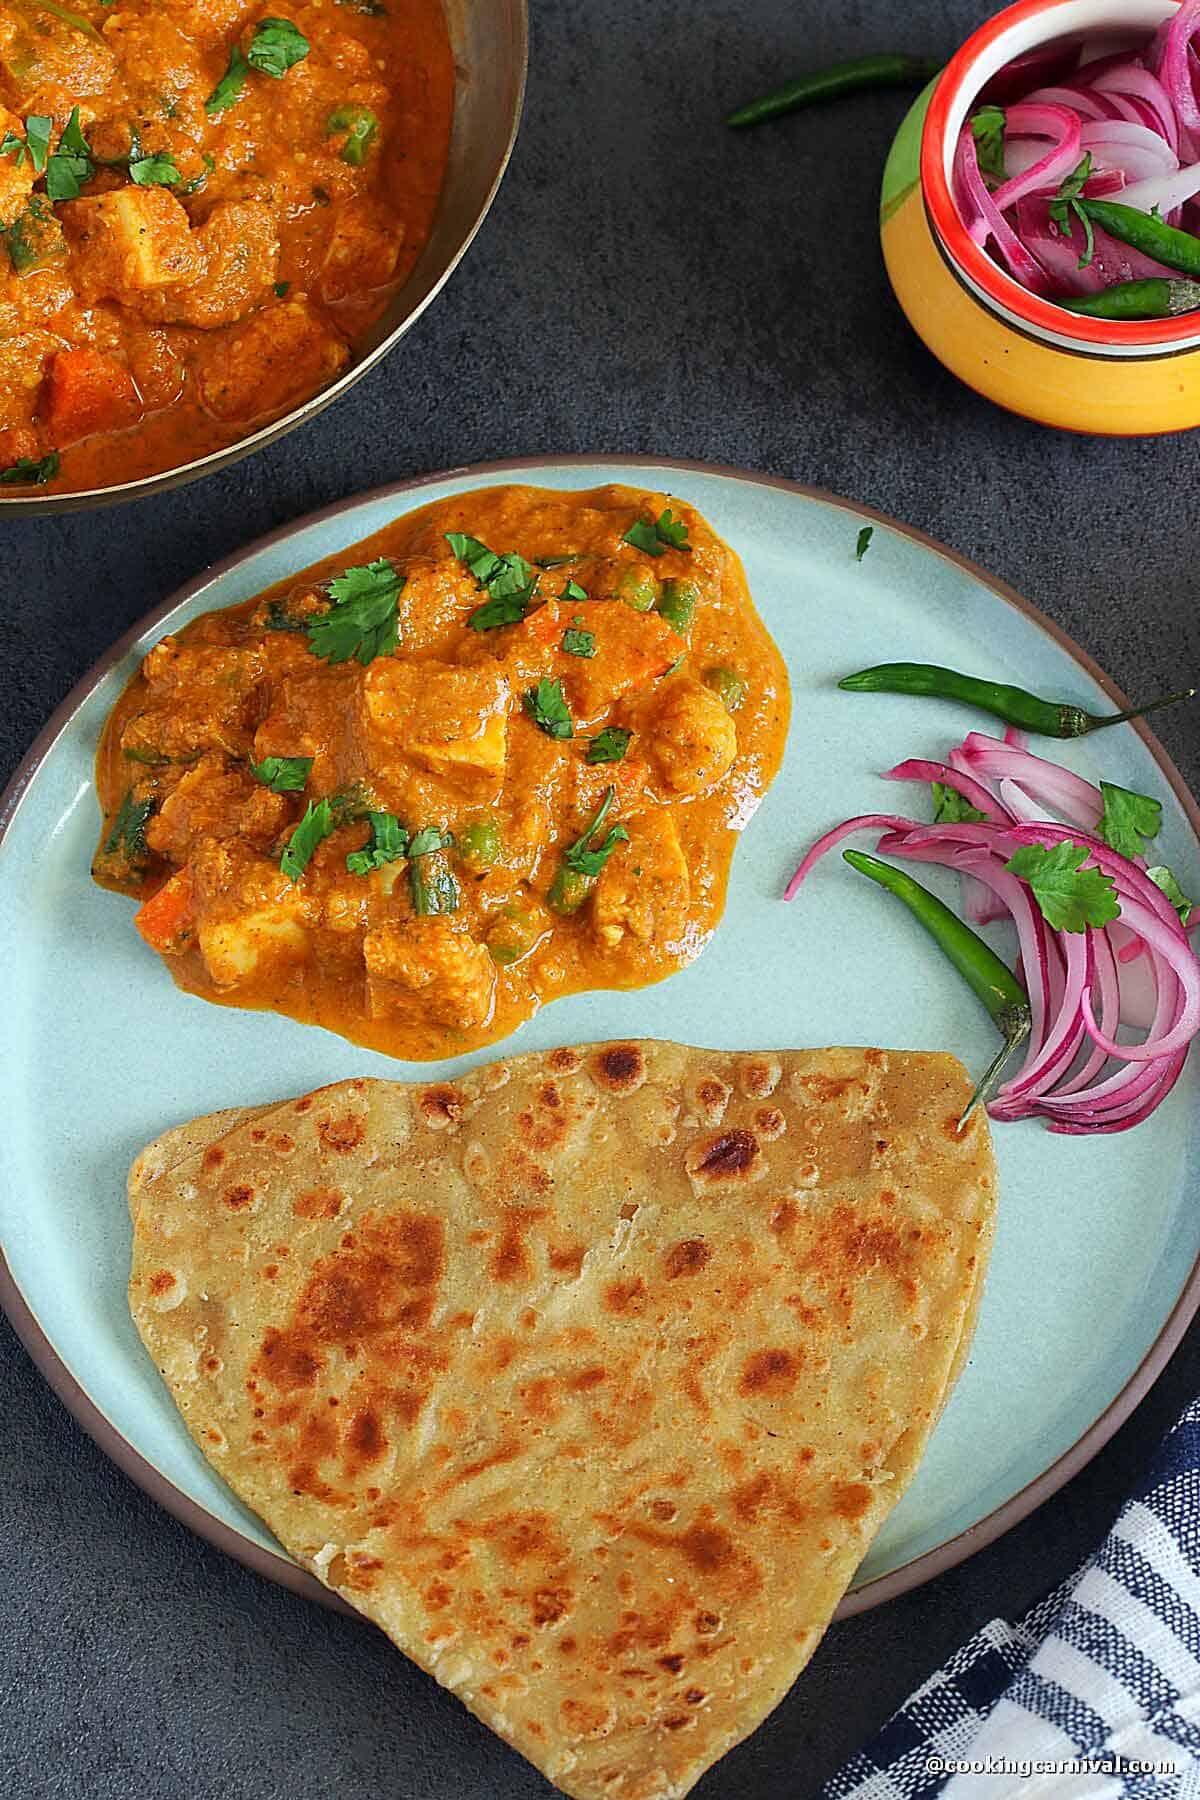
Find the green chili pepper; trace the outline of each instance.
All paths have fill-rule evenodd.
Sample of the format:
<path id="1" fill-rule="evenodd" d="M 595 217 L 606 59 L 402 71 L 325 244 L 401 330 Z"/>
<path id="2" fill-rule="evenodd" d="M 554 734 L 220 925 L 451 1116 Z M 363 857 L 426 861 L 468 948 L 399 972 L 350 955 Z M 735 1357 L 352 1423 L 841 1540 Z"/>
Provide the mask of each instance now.
<path id="1" fill-rule="evenodd" d="M 976 1106 L 990 1098 L 1005 1063 L 1031 1030 L 1031 1012 L 1026 992 L 1009 969 L 982 939 L 935 896 L 906 873 L 872 856 L 850 849 L 842 851 L 844 861 L 900 899 L 933 939 L 984 1006 L 1005 1040 L 1000 1051 L 983 1075 L 959 1121 L 960 1131 Z"/>
<path id="2" fill-rule="evenodd" d="M 970 676 L 935 665 L 912 663 L 889 663 L 875 666 L 843 678 L 837 685 L 848 692 L 890 692 L 947 699 L 978 708 L 1011 725 L 1036 734 L 1063 739 L 1072 738 L 1139 717 L 1194 696 L 1196 689 L 1190 688 L 1111 715 L 1096 716 L 1070 704 L 1043 700 L 1023 689 Z"/>
<path id="3" fill-rule="evenodd" d="M 1200 282 L 1184 279 L 1170 279 L 1158 277 L 1117 283 L 1094 294 L 1075 299 L 1058 299 L 1057 304 L 1075 314 L 1109 320 L 1135 320 L 1165 318 L 1200 309 Z"/>
<path id="4" fill-rule="evenodd" d="M 924 87 L 943 67 L 940 61 L 896 53 L 886 53 L 866 56 L 835 64 L 800 77 L 768 95 L 741 107 L 727 117 L 726 124 L 736 128 L 754 125 L 813 104 L 870 89 L 900 87 Z"/>
<path id="5" fill-rule="evenodd" d="M 1155 260 L 1194 278 L 1200 278 L 1200 237 L 1167 225 L 1143 211 L 1117 202 L 1081 198 L 1077 204 L 1090 220 L 1114 237 Z"/>
<path id="6" fill-rule="evenodd" d="M 647 571 L 635 564 L 626 564 L 618 575 L 615 586 L 615 596 L 635 611 L 647 612 L 653 609 L 659 600 L 661 589 L 658 579 Z"/>

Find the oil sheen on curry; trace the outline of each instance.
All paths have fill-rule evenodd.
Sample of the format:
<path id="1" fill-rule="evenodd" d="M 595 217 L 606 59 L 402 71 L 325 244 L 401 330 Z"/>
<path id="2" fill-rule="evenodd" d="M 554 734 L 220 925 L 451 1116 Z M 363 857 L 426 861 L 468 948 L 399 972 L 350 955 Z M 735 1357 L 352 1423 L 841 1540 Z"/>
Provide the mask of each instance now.
<path id="1" fill-rule="evenodd" d="M 719 921 L 733 847 L 779 767 L 790 712 L 786 667 L 752 605 L 739 559 L 684 502 L 615 486 L 575 494 L 512 485 L 446 499 L 400 519 L 343 555 L 244 604 L 200 616 L 152 649 L 105 724 L 96 771 L 104 819 L 95 879 L 142 901 L 135 923 L 183 988 L 215 1001 L 282 1012 L 406 1060 L 441 1059 L 506 1037 L 544 1002 L 581 989 L 636 987 L 663 979 L 698 956 Z"/>
<path id="2" fill-rule="evenodd" d="M 454 85 L 453 58 L 439 0 L 287 0 L 268 7 L 230 0 L 0 0 L 0 483 L 80 490 L 145 476 L 229 445 L 314 393 L 335 376 L 410 272 L 429 234 L 447 160 Z"/>

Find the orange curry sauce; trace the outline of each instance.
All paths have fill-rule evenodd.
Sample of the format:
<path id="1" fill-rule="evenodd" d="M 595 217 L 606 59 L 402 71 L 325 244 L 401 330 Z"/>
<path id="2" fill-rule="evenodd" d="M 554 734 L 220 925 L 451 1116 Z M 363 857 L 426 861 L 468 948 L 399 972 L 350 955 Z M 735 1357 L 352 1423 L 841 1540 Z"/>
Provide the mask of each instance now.
<path id="1" fill-rule="evenodd" d="M 62 464 L 48 491 L 77 491 L 146 476 L 232 444 L 326 385 L 411 271 L 430 231 L 447 163 L 454 85 L 453 58 L 440 0 L 114 0 L 0 0 L 0 465 L 7 483 L 55 451 Z M 214 97 L 232 66 L 232 103 L 215 109 Z M 87 158 L 66 155 L 81 133 Z"/>
<path id="2" fill-rule="evenodd" d="M 506 1037 L 545 1001 L 586 988 L 633 988 L 662 979 L 698 956 L 720 919 L 733 847 L 779 767 L 790 714 L 786 667 L 752 605 L 739 559 L 686 503 L 617 486 L 567 493 L 513 485 L 474 492 L 425 507 L 253 601 L 202 615 L 151 651 L 105 725 L 96 770 L 104 822 L 95 878 L 144 902 L 138 927 L 184 989 L 227 1004 L 280 1011 L 404 1059 L 441 1059 Z M 379 565 L 402 581 L 389 628 L 397 646 L 334 662 L 317 653 L 319 622 L 344 616 L 326 584 L 352 566 Z M 517 553 L 537 591 L 500 607 L 446 540 L 446 532 L 468 534 L 501 555 Z M 329 830 L 294 879 L 285 854 L 308 807 L 321 817 Z M 667 508 L 687 526 L 687 548 L 655 540 L 651 524 Z M 272 791 L 268 758 L 302 758 L 289 791 Z M 428 833 L 419 855 L 400 852 L 399 833 Z M 638 521 L 659 554 L 624 540 Z M 372 844 L 384 850 L 376 867 L 360 867 Z"/>

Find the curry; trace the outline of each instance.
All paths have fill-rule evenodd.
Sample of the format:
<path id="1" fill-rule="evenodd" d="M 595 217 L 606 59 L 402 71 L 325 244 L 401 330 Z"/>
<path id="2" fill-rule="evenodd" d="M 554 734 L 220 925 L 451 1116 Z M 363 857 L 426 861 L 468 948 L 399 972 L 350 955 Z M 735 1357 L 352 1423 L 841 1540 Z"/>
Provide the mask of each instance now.
<path id="1" fill-rule="evenodd" d="M 233 0 L 4 0 L 0 5 L 0 482 L 76 491 L 146 476 L 232 444 L 317 391 L 336 375 L 408 276 L 430 232 L 447 162 L 454 87 L 453 57 L 439 0 L 303 0 L 284 16 Z"/>
<path id="2" fill-rule="evenodd" d="M 104 824 L 93 871 L 99 883 L 139 898 L 138 928 L 184 989 L 222 1003 L 277 1010 L 404 1059 L 441 1059 L 506 1037 L 544 1002 L 581 989 L 635 987 L 665 978 L 698 956 L 719 921 L 733 848 L 779 766 L 790 712 L 786 667 L 753 607 L 739 560 L 689 505 L 616 485 L 578 494 L 512 485 L 455 496 L 401 518 L 345 554 L 238 606 L 202 615 L 152 649 L 107 720 L 96 774 Z"/>

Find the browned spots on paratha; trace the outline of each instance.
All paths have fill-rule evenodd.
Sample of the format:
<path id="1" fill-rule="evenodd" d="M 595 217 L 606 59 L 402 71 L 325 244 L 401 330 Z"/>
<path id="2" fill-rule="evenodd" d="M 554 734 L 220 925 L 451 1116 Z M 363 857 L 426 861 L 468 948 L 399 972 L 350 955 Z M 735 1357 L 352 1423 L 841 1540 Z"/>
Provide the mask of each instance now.
<path id="1" fill-rule="evenodd" d="M 719 1125 L 724 1117 L 732 1091 L 728 1084 L 715 1075 L 710 1074 L 700 1078 L 694 1086 L 692 1096 L 698 1114 L 702 1122 L 711 1127 Z"/>
<path id="2" fill-rule="evenodd" d="M 688 1174 L 697 1190 L 721 1186 L 732 1188 L 750 1183 L 765 1173 L 765 1159 L 760 1145 L 754 1133 L 742 1127 L 712 1134 L 692 1147 L 686 1162 Z"/>
<path id="3" fill-rule="evenodd" d="M 775 1397 L 789 1392 L 795 1385 L 804 1363 L 804 1352 L 778 1347 L 756 1351 L 744 1361 L 738 1387 L 741 1394 L 748 1397 Z"/>
<path id="4" fill-rule="evenodd" d="M 587 1247 L 581 1243 L 563 1245 L 551 1245 L 548 1251 L 548 1260 L 550 1268 L 557 1273 L 563 1273 L 573 1278 L 578 1278 L 581 1273 Z"/>
<path id="5" fill-rule="evenodd" d="M 646 1060 L 639 1045 L 631 1043 L 608 1045 L 594 1057 L 590 1066 L 593 1079 L 602 1089 L 617 1095 L 627 1095 L 641 1087 L 647 1078 Z"/>
<path id="6" fill-rule="evenodd" d="M 785 1114 L 777 1108 L 760 1108 L 755 1112 L 754 1119 L 755 1128 L 760 1137 L 769 1142 L 776 1141 L 784 1136 L 787 1130 L 787 1120 Z"/>
<path id="7" fill-rule="evenodd" d="M 594 1365 L 579 1371 L 568 1379 L 568 1385 L 574 1392 L 587 1392 L 604 1382 L 607 1378 L 607 1372 L 602 1366 Z"/>
<path id="8" fill-rule="evenodd" d="M 206 1173 L 213 1173 L 222 1167 L 226 1158 L 226 1150 L 219 1144 L 213 1144 L 205 1151 L 201 1159 L 201 1170 Z"/>
<path id="9" fill-rule="evenodd" d="M 777 1057 L 762 1057 L 751 1055 L 740 1061 L 739 1068 L 739 1085 L 743 1094 L 750 1099 L 764 1099 L 770 1096 L 778 1085 L 782 1072 L 782 1065 Z"/>
<path id="10" fill-rule="evenodd" d="M 293 1216 L 308 1220 L 331 1220 L 339 1217 L 346 1203 L 346 1195 L 338 1189 L 327 1187 L 317 1187 L 304 1190 L 295 1196 L 292 1203 Z"/>
<path id="11" fill-rule="evenodd" d="M 559 1075 L 575 1073 L 582 1065 L 584 1060 L 583 1051 L 575 1047 L 564 1046 L 549 1052 L 548 1063 L 551 1070 Z"/>
<path id="12" fill-rule="evenodd" d="M 841 1517 L 850 1521 L 856 1521 L 864 1515 L 870 1506 L 872 1495 L 872 1489 L 864 1483 L 846 1483 L 834 1482 L 832 1489 L 832 1499 L 834 1511 Z"/>
<path id="13" fill-rule="evenodd" d="M 508 1283 L 531 1279 L 533 1267 L 526 1239 L 532 1225 L 546 1216 L 546 1208 L 507 1208 L 502 1215 L 500 1241 L 490 1260 L 489 1271 L 495 1282 Z"/>
<path id="14" fill-rule="evenodd" d="M 466 1101 L 461 1090 L 449 1084 L 442 1083 L 419 1090 L 417 1097 L 417 1110 L 424 1123 L 431 1129 L 443 1129 L 460 1124 L 466 1113 Z"/>
<path id="15" fill-rule="evenodd" d="M 231 1210 L 243 1210 L 252 1206 L 255 1198 L 255 1191 L 253 1187 L 247 1184 L 237 1184 L 225 1190 L 223 1197 L 224 1204 Z"/>
<path id="16" fill-rule="evenodd" d="M 150 1278 L 148 1283 L 149 1291 L 154 1298 L 163 1298 L 175 1288 L 177 1281 L 175 1274 L 168 1270 L 161 1270 L 154 1273 Z"/>
<path id="17" fill-rule="evenodd" d="M 707 1265 L 711 1257 L 711 1249 L 702 1239 L 685 1239 L 668 1250 L 664 1263 L 665 1273 L 669 1279 L 678 1279 L 696 1275 Z"/>
<path id="18" fill-rule="evenodd" d="M 568 1698 L 561 1703 L 560 1712 L 567 1732 L 571 1738 L 593 1739 L 608 1736 L 616 1723 L 616 1711 L 611 1705 L 602 1705 L 595 1702 Z"/>
<path id="19" fill-rule="evenodd" d="M 352 1414 L 345 1427 L 343 1465 L 347 1474 L 356 1473 L 382 1459 L 388 1447 L 388 1440 L 382 1418 L 374 1407 L 366 1406 Z"/>
<path id="20" fill-rule="evenodd" d="M 297 1305 L 297 1325 L 320 1342 L 345 1341 L 400 1327 L 417 1331 L 427 1325 L 445 1265 L 445 1225 L 434 1215 L 400 1212 L 390 1216 L 365 1215 L 356 1234 L 346 1233 L 337 1252 L 319 1261 Z"/>
<path id="21" fill-rule="evenodd" d="M 793 1231 L 800 1215 L 800 1208 L 794 1199 L 786 1198 L 773 1206 L 768 1218 L 768 1228 L 778 1236 L 787 1236 Z"/>
<path id="22" fill-rule="evenodd" d="M 604 1292 L 604 1305 L 608 1311 L 621 1315 L 642 1312 L 648 1291 L 645 1281 L 639 1276 L 631 1278 L 621 1278 L 609 1283 Z"/>
<path id="23" fill-rule="evenodd" d="M 568 1616 L 576 1597 L 570 1588 L 540 1588 L 533 1592 L 530 1610 L 533 1623 L 539 1627 L 557 1623 Z"/>
<path id="24" fill-rule="evenodd" d="M 366 1122 L 361 1114 L 348 1112 L 338 1118 L 328 1116 L 318 1122 L 317 1131 L 321 1144 L 326 1148 L 336 1153 L 347 1154 L 358 1148 L 364 1140 L 366 1132 Z"/>

